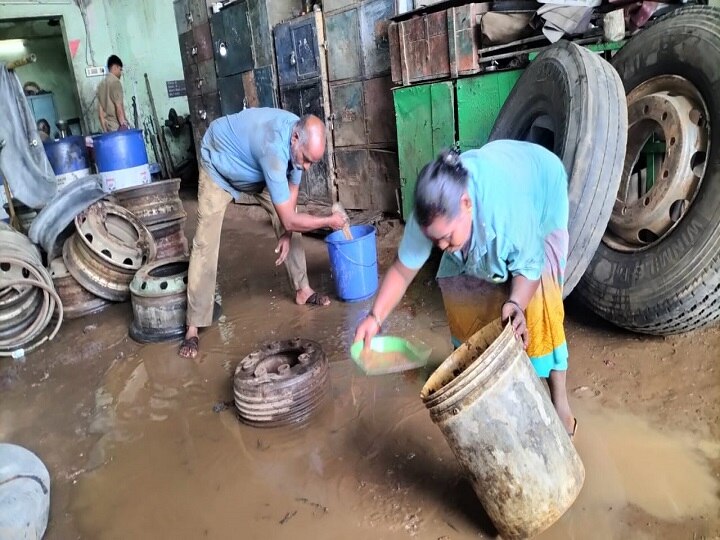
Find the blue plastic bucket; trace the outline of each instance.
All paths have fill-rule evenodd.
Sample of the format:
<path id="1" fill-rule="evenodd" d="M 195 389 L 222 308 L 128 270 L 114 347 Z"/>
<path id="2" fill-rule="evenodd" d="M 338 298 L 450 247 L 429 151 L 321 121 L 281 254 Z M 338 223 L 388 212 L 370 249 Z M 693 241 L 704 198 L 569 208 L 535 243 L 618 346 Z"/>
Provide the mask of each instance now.
<path id="1" fill-rule="evenodd" d="M 368 225 L 350 226 L 353 240 L 346 240 L 342 231 L 333 232 L 326 237 L 332 274 L 338 296 L 342 300 L 348 302 L 355 302 L 364 300 L 374 295 L 378 287 L 378 273 L 376 239 L 376 231 L 374 227 Z"/>
<path id="2" fill-rule="evenodd" d="M 89 174 L 89 162 L 85 142 L 85 138 L 81 136 L 70 136 L 54 141 L 48 141 L 44 143 L 44 149 L 57 180 L 58 190 L 72 182 Z"/>
<path id="3" fill-rule="evenodd" d="M 96 167 L 102 179 L 104 191 L 108 192 L 149 183 L 151 179 L 146 148 L 143 138 L 142 130 L 132 129 L 103 134 L 93 137 L 93 144 Z"/>

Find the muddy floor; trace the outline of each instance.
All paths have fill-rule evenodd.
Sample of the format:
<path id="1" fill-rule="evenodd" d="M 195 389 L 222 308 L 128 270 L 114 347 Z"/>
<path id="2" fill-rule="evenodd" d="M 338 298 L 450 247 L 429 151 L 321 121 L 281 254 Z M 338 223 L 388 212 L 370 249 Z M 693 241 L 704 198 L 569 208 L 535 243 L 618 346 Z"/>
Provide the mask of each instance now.
<path id="1" fill-rule="evenodd" d="M 219 282 L 223 314 L 218 323 L 201 335 L 201 355 L 194 361 L 176 357 L 177 343 L 138 345 L 126 336 L 132 313 L 129 304 L 116 305 L 96 317 L 68 322 L 53 343 L 19 362 L 0 358 L 0 440 L 26 446 L 42 457 L 52 475 L 50 522 L 46 539 L 228 538 L 267 539 L 440 539 L 493 538 L 495 533 L 438 429 L 432 423 L 418 396 L 431 369 L 372 378 L 361 375 L 346 353 L 355 327 L 370 305 L 333 303 L 329 308 L 304 308 L 292 304 L 284 271 L 274 267 L 274 241 L 269 222 L 244 206 L 229 207 L 222 237 Z M 666 339 L 637 336 L 608 326 L 569 302 L 567 327 L 571 356 L 568 387 L 579 423 L 576 445 L 587 469 L 585 486 L 574 506 L 541 539 L 707 539 L 720 537 L 720 328 Z M 232 398 L 231 377 L 239 360 L 264 342 L 299 335 L 321 343 L 330 360 L 331 397 L 307 426 L 257 430 L 240 424 L 228 403 Z M 449 353 L 449 336 L 439 292 L 429 271 L 421 275 L 387 325 L 387 331 L 432 346 L 431 365 L 438 365 Z M 305 238 L 311 285 L 332 294 L 326 248 L 320 239 Z M 400 228 L 386 225 L 379 245 L 383 267 L 390 263 Z M 186 202 L 187 213 L 194 215 L 194 203 Z"/>

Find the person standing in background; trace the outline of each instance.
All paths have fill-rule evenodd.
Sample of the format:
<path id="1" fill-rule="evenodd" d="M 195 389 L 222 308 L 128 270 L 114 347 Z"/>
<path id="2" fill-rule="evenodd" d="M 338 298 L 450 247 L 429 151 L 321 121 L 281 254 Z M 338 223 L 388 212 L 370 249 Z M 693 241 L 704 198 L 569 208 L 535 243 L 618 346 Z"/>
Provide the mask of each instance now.
<path id="1" fill-rule="evenodd" d="M 125 129 L 129 129 L 124 109 L 123 94 L 123 88 L 120 80 L 123 70 L 123 64 L 119 57 L 115 55 L 111 55 L 107 61 L 107 65 L 108 73 L 104 80 L 99 84 L 97 89 L 98 109 L 99 119 L 102 131 L 106 133 Z"/>

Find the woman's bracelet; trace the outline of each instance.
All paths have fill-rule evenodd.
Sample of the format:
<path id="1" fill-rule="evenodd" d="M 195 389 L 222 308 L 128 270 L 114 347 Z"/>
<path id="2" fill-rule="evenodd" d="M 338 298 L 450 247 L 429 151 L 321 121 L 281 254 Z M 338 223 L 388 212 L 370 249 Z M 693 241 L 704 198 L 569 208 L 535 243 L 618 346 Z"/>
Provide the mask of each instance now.
<path id="1" fill-rule="evenodd" d="M 368 313 L 368 317 L 372 318 L 375 322 L 378 328 L 378 332 L 382 330 L 382 323 L 378 317 L 371 311 Z"/>
<path id="2" fill-rule="evenodd" d="M 516 302 L 514 300 L 508 299 L 503 304 L 503 306 L 507 304 L 511 304 L 515 306 L 524 314 L 524 311 L 522 307 Z"/>

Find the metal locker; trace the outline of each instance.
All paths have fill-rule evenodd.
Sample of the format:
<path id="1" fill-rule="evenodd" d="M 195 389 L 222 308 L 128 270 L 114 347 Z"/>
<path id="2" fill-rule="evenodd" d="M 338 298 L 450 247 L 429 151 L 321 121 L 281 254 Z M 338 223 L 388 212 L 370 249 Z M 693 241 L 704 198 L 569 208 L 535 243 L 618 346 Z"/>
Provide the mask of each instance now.
<path id="1" fill-rule="evenodd" d="M 335 160 L 339 200 L 348 209 L 371 209 L 379 211 L 392 212 L 397 212 L 398 161 L 396 152 L 383 149 L 357 149 L 341 148 L 335 150 Z"/>
<path id="2" fill-rule="evenodd" d="M 298 20 L 279 25 L 275 29 L 275 45 L 277 61 L 278 76 L 280 85 L 293 85 L 305 80 L 316 78 L 320 76 L 320 69 L 319 50 L 314 17 L 311 15 L 302 17 Z"/>
<path id="3" fill-rule="evenodd" d="M 221 108 L 221 113 L 223 116 L 239 112 L 244 109 L 245 93 L 243 87 L 243 74 L 239 74 L 227 77 L 221 77 L 217 79 L 217 85 Z"/>
<path id="4" fill-rule="evenodd" d="M 205 95 L 208 94 L 213 94 L 217 92 L 217 78 L 215 72 L 215 64 L 211 59 L 198 63 L 198 78 L 197 85 L 201 94 Z"/>
<path id="5" fill-rule="evenodd" d="M 175 15 L 176 26 L 178 34 L 180 34 L 191 31 L 192 27 L 190 17 L 190 8 L 187 0 L 174 0 L 173 4 Z"/>
<path id="6" fill-rule="evenodd" d="M 198 62 L 209 60 L 213 60 L 213 44 L 210 30 L 209 21 L 193 28 L 194 45 L 196 49 L 196 55 Z"/>
<path id="7" fill-rule="evenodd" d="M 253 70 L 255 84 L 258 101 L 260 107 L 278 107 L 276 87 L 273 73 L 271 65 Z"/>
<path id="8" fill-rule="evenodd" d="M 206 0 L 187 0 L 191 14 L 192 18 L 191 24 L 194 26 L 200 25 L 209 20 L 208 9 Z"/>
<path id="9" fill-rule="evenodd" d="M 188 66 L 197 62 L 197 49 L 195 46 L 194 36 L 192 30 L 184 33 L 179 34 L 178 38 L 183 66 Z"/>
<path id="10" fill-rule="evenodd" d="M 330 86 L 330 97 L 332 105 L 334 146 L 339 147 L 367 144 L 365 116 L 365 107 L 363 93 L 363 83 L 359 81 L 350 83 Z"/>
<path id="11" fill-rule="evenodd" d="M 363 81 L 363 88 L 368 144 L 394 143 L 397 141 L 395 114 L 392 98 L 392 83 L 389 76 L 384 76 Z"/>
<path id="12" fill-rule="evenodd" d="M 328 80 L 337 81 L 361 76 L 361 65 L 359 41 L 358 16 L 357 8 L 347 11 L 327 16 L 325 20 L 326 24 L 326 40 L 331 45 L 328 49 L 327 59 L 328 63 Z"/>
<path id="13" fill-rule="evenodd" d="M 253 68 L 252 40 L 249 24 L 247 6 L 244 2 L 238 2 L 223 9 L 218 13 L 213 15 L 210 22 L 217 72 L 218 76 L 223 77 L 240 73 Z"/>
<path id="14" fill-rule="evenodd" d="M 360 9 L 360 30 L 364 76 L 368 78 L 387 73 L 390 68 L 390 57 L 388 33 L 389 18 L 395 16 L 395 0 L 376 0 L 361 4 Z"/>

